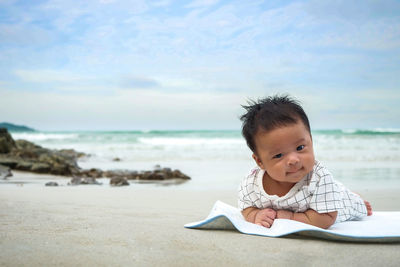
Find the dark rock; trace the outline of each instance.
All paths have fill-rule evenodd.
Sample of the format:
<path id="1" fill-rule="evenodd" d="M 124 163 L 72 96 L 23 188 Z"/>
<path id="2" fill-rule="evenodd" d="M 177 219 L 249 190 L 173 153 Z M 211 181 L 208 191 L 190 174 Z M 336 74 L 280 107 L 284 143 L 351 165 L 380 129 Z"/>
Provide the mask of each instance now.
<path id="1" fill-rule="evenodd" d="M 91 184 L 100 185 L 103 183 L 99 183 L 95 178 L 89 177 L 73 177 L 69 183 L 67 184 L 70 185 L 87 185 Z"/>
<path id="2" fill-rule="evenodd" d="M 168 173 L 172 171 L 171 168 L 164 168 L 161 170 L 165 172 Z"/>
<path id="3" fill-rule="evenodd" d="M 48 149 L 45 149 L 40 146 L 26 140 L 16 140 L 15 142 L 18 149 L 15 154 L 17 155 L 21 155 L 22 156 L 24 152 L 26 153 L 28 153 L 24 155 L 27 156 L 33 157 L 37 155 L 39 151 L 40 152 L 43 152 L 47 150 Z M 30 151 L 31 153 L 31 154 L 29 153 Z"/>
<path id="4" fill-rule="evenodd" d="M 32 164 L 32 165 L 30 169 L 30 171 L 38 173 L 49 173 L 51 169 L 49 164 L 43 163 L 36 163 Z"/>
<path id="5" fill-rule="evenodd" d="M 164 168 L 160 171 L 163 172 L 169 180 L 169 178 L 174 178 L 173 175 L 173 173 L 171 169 L 169 168 Z"/>
<path id="6" fill-rule="evenodd" d="M 148 175 L 147 175 L 146 179 L 149 180 L 164 180 L 168 178 L 166 174 L 165 173 L 154 171 L 156 172 L 152 172 Z"/>
<path id="7" fill-rule="evenodd" d="M 6 128 L 0 128 L 0 153 L 9 153 L 12 149 L 16 147 L 16 146 L 15 142 L 11 136 L 8 132 Z"/>
<path id="8" fill-rule="evenodd" d="M 44 185 L 47 186 L 58 186 L 58 183 L 56 182 L 48 182 Z"/>
<path id="9" fill-rule="evenodd" d="M 121 170 L 107 170 L 109 171 L 104 171 L 103 173 L 104 177 L 112 178 L 113 177 L 126 177 L 127 173 L 127 171 Z"/>
<path id="10" fill-rule="evenodd" d="M 124 178 L 128 180 L 142 180 L 157 181 L 161 181 L 169 179 L 182 179 L 187 180 L 191 178 L 178 170 L 173 171 L 169 168 L 162 168 L 160 167 L 153 171 L 143 171 L 141 172 L 125 170 L 109 170 L 102 173 L 104 177 L 115 178 L 113 177 Z"/>
<path id="11" fill-rule="evenodd" d="M 112 161 L 117 162 L 121 161 L 121 159 L 117 157 L 112 159 L 114 160 Z"/>
<path id="12" fill-rule="evenodd" d="M 103 177 L 107 177 L 111 178 L 116 177 L 130 179 L 139 179 L 139 172 L 135 171 L 125 170 L 109 170 L 103 172 Z"/>
<path id="13" fill-rule="evenodd" d="M 71 158 L 77 159 L 80 158 L 87 156 L 86 155 L 85 153 L 76 151 L 73 149 L 62 149 L 57 151 L 61 152 L 60 153 Z"/>
<path id="14" fill-rule="evenodd" d="M 15 168 L 16 169 L 26 171 L 31 171 L 33 163 L 31 162 L 20 160 L 22 161 L 17 162 L 17 164 Z"/>
<path id="15" fill-rule="evenodd" d="M 172 171 L 170 179 L 171 178 L 175 178 L 186 179 L 190 179 L 190 177 L 184 174 L 179 170 L 175 169 L 177 170 Z"/>
<path id="16" fill-rule="evenodd" d="M 11 170 L 10 167 L 6 166 L 0 165 L 0 179 L 7 179 L 7 178 L 12 176 Z"/>
<path id="17" fill-rule="evenodd" d="M 47 149 L 25 140 L 20 140 L 14 141 L 6 130 L 2 129 L 0 132 L 0 150 L 4 153 L 0 153 L 0 163 L 13 169 L 42 173 L 70 176 L 79 174 L 81 171 L 77 164 L 76 159 L 85 154 L 70 150 L 53 150 Z"/>
<path id="18" fill-rule="evenodd" d="M 0 163 L 1 165 L 10 167 L 12 169 L 16 169 L 16 167 L 18 164 L 18 159 L 12 158 L 8 158 L 7 155 L 9 154 L 0 154 Z"/>
<path id="19" fill-rule="evenodd" d="M 99 169 L 93 168 L 92 169 L 86 170 L 81 171 L 80 174 L 80 175 L 84 177 L 99 178 L 103 177 L 103 171 Z"/>
<path id="20" fill-rule="evenodd" d="M 127 175 L 126 176 L 127 179 L 140 179 L 140 175 L 138 171 L 128 171 Z"/>
<path id="21" fill-rule="evenodd" d="M 178 170 L 173 171 L 169 168 L 163 168 L 159 165 L 155 166 L 153 171 L 144 171 L 140 172 L 127 170 L 114 170 L 104 171 L 94 168 L 87 170 L 83 170 L 78 167 L 77 159 L 86 155 L 71 149 L 55 150 L 47 149 L 25 140 L 20 140 L 14 141 L 6 129 L 0 129 L 0 164 L 8 167 L 12 169 L 41 173 L 45 173 L 76 177 L 71 180 L 70 184 L 101 184 L 96 181 L 96 178 L 107 177 L 114 179 L 121 179 L 118 181 L 131 180 L 163 181 L 170 179 L 181 179 L 186 180 L 191 178 Z M 119 158 L 115 158 L 114 161 L 119 161 Z"/>
<path id="22" fill-rule="evenodd" d="M 129 183 L 126 178 L 118 177 L 114 177 L 110 179 L 110 185 L 115 186 L 124 186 L 129 185 Z"/>

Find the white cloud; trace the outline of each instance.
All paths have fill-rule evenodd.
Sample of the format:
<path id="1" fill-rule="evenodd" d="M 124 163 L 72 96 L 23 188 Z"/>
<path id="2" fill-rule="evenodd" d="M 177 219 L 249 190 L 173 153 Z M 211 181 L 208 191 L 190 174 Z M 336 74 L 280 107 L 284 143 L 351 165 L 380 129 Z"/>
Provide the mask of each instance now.
<path id="1" fill-rule="evenodd" d="M 145 77 L 139 77 L 135 76 L 137 77 L 123 77 L 121 82 L 121 86 L 125 88 L 133 89 L 137 89 L 154 88 L 160 87 L 160 85 L 158 81 L 154 79 Z"/>
<path id="2" fill-rule="evenodd" d="M 50 70 L 16 70 L 15 73 L 18 77 L 24 81 L 31 82 L 39 83 L 60 82 L 67 83 L 88 80 L 88 77 L 87 77 L 77 74 L 65 71 L 60 71 L 54 70 L 48 69 Z"/>
<path id="3" fill-rule="evenodd" d="M 385 89 L 370 89 L 364 90 L 360 93 L 360 97 L 370 101 L 380 101 L 390 103 L 390 102 L 395 103 L 400 103 L 400 92 L 398 88 L 391 89 L 387 88 Z"/>
<path id="4" fill-rule="evenodd" d="M 151 5 L 155 7 L 165 7 L 170 5 L 171 3 L 171 1 L 169 0 L 162 0 L 160 1 L 152 2 Z"/>
<path id="5" fill-rule="evenodd" d="M 185 7 L 190 8 L 209 7 L 212 6 L 218 3 L 220 1 L 218 0 L 195 0 L 193 1 L 185 6 Z"/>
<path id="6" fill-rule="evenodd" d="M 167 93 L 147 90 L 121 91 L 117 94 L 109 96 L 93 95 L 60 95 L 53 93 L 14 92 L 7 90 L 0 90 L 0 112 L 4 120 L 31 125 L 36 128 L 45 130 L 80 129 L 124 129 L 192 129 L 223 128 L 236 128 L 239 123 L 237 118 L 243 96 L 230 94 L 207 94 Z M 29 99 L 24 105 L 24 110 L 18 107 L 22 99 Z M 29 118 L 25 115 L 29 111 Z M 211 115 L 213 119 L 209 120 Z"/>

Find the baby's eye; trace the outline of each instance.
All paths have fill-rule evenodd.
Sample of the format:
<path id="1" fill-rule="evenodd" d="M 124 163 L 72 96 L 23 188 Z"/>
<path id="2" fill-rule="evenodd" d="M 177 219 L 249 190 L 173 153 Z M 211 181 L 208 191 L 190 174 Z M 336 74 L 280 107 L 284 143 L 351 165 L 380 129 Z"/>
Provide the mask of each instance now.
<path id="1" fill-rule="evenodd" d="M 272 157 L 275 158 L 281 158 L 282 157 L 282 153 L 278 154 Z"/>
<path id="2" fill-rule="evenodd" d="M 296 150 L 298 151 L 303 150 L 305 146 L 303 145 L 301 145 L 297 147 Z"/>

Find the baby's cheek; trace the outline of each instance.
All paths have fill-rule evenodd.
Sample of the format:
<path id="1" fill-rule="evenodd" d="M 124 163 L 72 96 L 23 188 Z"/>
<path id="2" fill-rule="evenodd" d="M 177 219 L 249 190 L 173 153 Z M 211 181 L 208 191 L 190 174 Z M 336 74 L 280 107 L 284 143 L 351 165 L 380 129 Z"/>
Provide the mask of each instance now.
<path id="1" fill-rule="evenodd" d="M 307 166 L 308 168 L 308 170 L 306 171 L 310 172 L 313 168 L 315 162 L 315 158 L 312 156 L 310 156 L 308 160 Z"/>
<path id="2" fill-rule="evenodd" d="M 274 168 L 273 168 L 269 174 L 272 177 L 276 179 L 281 179 L 285 177 L 286 173 L 286 172 L 285 168 L 281 167 L 274 166 L 276 167 Z"/>

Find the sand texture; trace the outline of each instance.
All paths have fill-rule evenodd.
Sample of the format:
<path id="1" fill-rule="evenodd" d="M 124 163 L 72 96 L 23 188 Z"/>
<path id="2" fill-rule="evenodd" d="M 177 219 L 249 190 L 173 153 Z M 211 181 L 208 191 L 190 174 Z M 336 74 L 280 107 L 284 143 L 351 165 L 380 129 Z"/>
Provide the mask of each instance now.
<path id="1" fill-rule="evenodd" d="M 216 200 L 220 200 L 232 205 L 236 205 L 236 192 L 226 191 L 183 190 L 176 186 L 161 187 L 155 186 L 140 187 L 134 185 L 116 188 L 95 185 L 50 187 L 12 184 L 0 186 L 0 266 L 190 266 L 278 266 L 282 265 L 319 266 L 341 266 L 345 264 L 355 266 L 400 266 L 400 244 L 367 244 L 335 242 L 295 236 L 284 238 L 269 238 L 245 235 L 232 231 L 211 231 L 184 229 L 183 224 L 205 218 Z M 400 210 L 400 197 L 395 190 L 378 191 L 368 190 L 360 193 L 371 202 L 376 210 Z"/>

